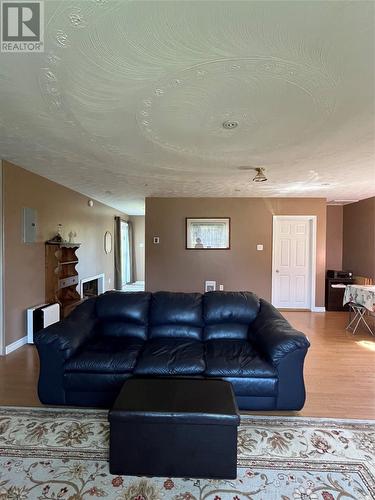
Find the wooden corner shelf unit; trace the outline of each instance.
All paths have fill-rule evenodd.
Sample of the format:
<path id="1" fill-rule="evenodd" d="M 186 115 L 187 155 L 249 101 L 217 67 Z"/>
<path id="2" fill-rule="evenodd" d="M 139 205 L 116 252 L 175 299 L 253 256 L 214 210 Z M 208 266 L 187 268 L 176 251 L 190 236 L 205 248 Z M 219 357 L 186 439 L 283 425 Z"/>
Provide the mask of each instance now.
<path id="1" fill-rule="evenodd" d="M 46 303 L 59 302 L 61 309 L 61 318 L 66 317 L 77 304 L 81 301 L 81 297 L 77 290 L 77 286 L 79 281 L 78 273 L 75 266 L 80 262 L 75 252 L 81 247 L 79 243 L 56 242 L 56 243 L 49 242 L 45 243 L 46 262 L 45 279 Z"/>

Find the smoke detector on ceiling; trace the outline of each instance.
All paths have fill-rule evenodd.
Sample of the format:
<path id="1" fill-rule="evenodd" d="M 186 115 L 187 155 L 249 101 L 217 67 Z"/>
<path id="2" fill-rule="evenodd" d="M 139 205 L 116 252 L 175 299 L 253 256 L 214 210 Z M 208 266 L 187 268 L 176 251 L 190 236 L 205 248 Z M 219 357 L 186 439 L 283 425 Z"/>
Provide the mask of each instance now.
<path id="1" fill-rule="evenodd" d="M 225 120 L 222 125 L 224 129 L 226 129 L 228 130 L 236 128 L 238 125 L 239 124 L 238 121 L 230 120 Z"/>

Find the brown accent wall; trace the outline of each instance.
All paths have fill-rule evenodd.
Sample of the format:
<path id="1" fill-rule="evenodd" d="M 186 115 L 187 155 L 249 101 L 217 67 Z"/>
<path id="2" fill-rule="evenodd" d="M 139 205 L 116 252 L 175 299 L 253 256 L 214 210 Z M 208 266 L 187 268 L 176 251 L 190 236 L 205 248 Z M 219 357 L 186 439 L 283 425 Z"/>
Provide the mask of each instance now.
<path id="1" fill-rule="evenodd" d="M 329 206 L 327 208 L 327 225 L 326 248 L 326 268 L 334 270 L 342 270 L 343 248 L 343 206 Z"/>
<path id="2" fill-rule="evenodd" d="M 271 295 L 272 241 L 272 215 L 317 215 L 317 243 L 316 306 L 324 306 L 324 290 L 326 247 L 326 201 L 322 198 L 309 199 L 293 198 L 146 198 L 146 235 L 145 246 L 146 256 L 145 263 L 146 289 L 152 291 L 160 290 L 183 291 L 203 291 L 205 280 L 215 280 L 227 290 L 251 290 L 270 301 Z M 185 217 L 231 217 L 231 250 L 185 250 Z M 153 244 L 153 236 L 159 236 L 161 242 L 157 245 Z M 259 243 L 264 245 L 264 251 L 257 251 L 255 246 Z"/>
<path id="3" fill-rule="evenodd" d="M 375 279 L 375 196 L 358 202 L 345 205 L 343 211 L 343 265 L 344 269 L 353 271 L 354 275 L 363 276 Z"/>
<path id="4" fill-rule="evenodd" d="M 45 296 L 45 257 L 44 242 L 54 235 L 58 224 L 63 224 L 66 236 L 72 230 L 77 232 L 76 240 L 83 244 L 77 253 L 80 261 L 77 267 L 80 279 L 105 272 L 107 290 L 113 288 L 114 253 L 104 254 L 104 231 L 114 232 L 114 215 L 123 215 L 114 209 L 95 201 L 93 208 L 89 207 L 87 197 L 5 161 L 3 165 L 4 255 L 4 276 L 5 346 L 25 336 L 25 309 L 44 302 Z M 23 244 L 22 239 L 22 207 L 29 207 L 37 210 L 38 220 L 37 242 L 32 244 Z"/>
<path id="5" fill-rule="evenodd" d="M 129 219 L 133 225 L 133 244 L 134 274 L 135 274 L 134 279 L 137 281 L 144 281 L 145 277 L 144 266 L 145 268 L 145 216 L 130 216 Z"/>

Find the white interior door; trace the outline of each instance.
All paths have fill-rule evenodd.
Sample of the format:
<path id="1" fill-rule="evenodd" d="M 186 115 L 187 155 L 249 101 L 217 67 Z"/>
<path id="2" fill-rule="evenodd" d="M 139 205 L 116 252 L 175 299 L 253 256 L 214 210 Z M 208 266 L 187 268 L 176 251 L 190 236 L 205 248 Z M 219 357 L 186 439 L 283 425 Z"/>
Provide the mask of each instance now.
<path id="1" fill-rule="evenodd" d="M 273 259 L 272 300 L 274 306 L 280 308 L 293 308 L 310 309 L 311 305 L 311 282 L 312 284 L 311 245 L 312 227 L 311 218 L 306 217 L 290 218 L 274 216 Z"/>

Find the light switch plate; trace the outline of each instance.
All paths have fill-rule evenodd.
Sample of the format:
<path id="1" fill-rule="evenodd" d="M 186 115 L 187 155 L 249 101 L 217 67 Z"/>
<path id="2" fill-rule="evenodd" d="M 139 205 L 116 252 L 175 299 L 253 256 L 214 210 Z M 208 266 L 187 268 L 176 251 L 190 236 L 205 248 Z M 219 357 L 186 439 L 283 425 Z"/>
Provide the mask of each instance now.
<path id="1" fill-rule="evenodd" d="M 257 244 L 256 248 L 258 252 L 259 251 L 263 251 L 263 244 Z"/>
<path id="2" fill-rule="evenodd" d="M 156 236 L 154 236 L 153 239 L 153 243 L 155 244 L 159 244 L 160 242 L 160 238 Z"/>

